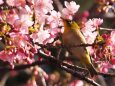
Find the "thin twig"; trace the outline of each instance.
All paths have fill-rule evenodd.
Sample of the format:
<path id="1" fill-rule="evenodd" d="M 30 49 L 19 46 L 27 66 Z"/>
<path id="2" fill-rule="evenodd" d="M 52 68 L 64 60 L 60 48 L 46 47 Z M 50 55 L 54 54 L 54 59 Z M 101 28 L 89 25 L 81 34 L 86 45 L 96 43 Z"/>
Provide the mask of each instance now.
<path id="1" fill-rule="evenodd" d="M 60 13 L 61 12 L 62 13 L 63 6 L 60 1 L 61 0 L 53 0 L 57 7 Z"/>
<path id="2" fill-rule="evenodd" d="M 114 14 L 115 16 L 115 7 L 113 6 L 111 6 L 112 11 Z"/>
<path id="3" fill-rule="evenodd" d="M 102 42 L 102 43 L 98 43 L 86 44 L 81 44 L 77 45 L 65 46 L 66 48 L 79 47 L 87 47 L 97 45 L 103 46 L 102 45 L 106 43 Z"/>
<path id="4" fill-rule="evenodd" d="M 104 77 L 115 77 L 115 73 L 102 73 L 98 72 L 98 75 L 102 75 Z"/>
<path id="5" fill-rule="evenodd" d="M 50 55 L 50 56 L 41 51 L 37 53 L 39 54 L 37 55 L 39 55 L 45 59 L 50 61 L 53 62 L 53 61 L 57 62 L 57 64 L 65 66 L 72 69 L 82 71 L 86 71 L 84 72 L 89 71 L 87 69 L 77 66 L 70 64 L 66 62 L 63 62 Z"/>
<path id="6" fill-rule="evenodd" d="M 42 85 L 43 86 L 47 86 L 46 83 L 45 79 L 43 75 L 43 73 L 44 71 L 40 68 L 38 72 L 39 72 L 39 76 L 41 79 L 40 78 Z"/>
<path id="7" fill-rule="evenodd" d="M 74 76 L 77 77 L 82 80 L 86 81 L 88 83 L 92 84 L 94 86 L 102 86 L 100 85 L 94 81 L 94 80 L 84 76 L 79 74 L 75 71 L 72 70 L 65 67 L 62 67 L 62 69 L 70 73 Z"/>
<path id="8" fill-rule="evenodd" d="M 115 31 L 115 29 L 105 28 L 100 28 L 100 30 L 111 31 Z"/>
<path id="9" fill-rule="evenodd" d="M 87 47 L 97 45 L 103 46 L 101 45 L 105 44 L 103 41 L 102 43 L 98 43 L 86 44 L 82 44 L 76 45 L 66 46 L 62 44 L 55 46 L 53 46 L 49 44 L 50 45 L 45 45 L 36 43 L 37 45 L 43 48 L 67 48 L 80 47 Z"/>
<path id="10" fill-rule="evenodd" d="M 62 48 L 60 48 L 57 54 L 56 58 L 59 59 L 60 59 L 60 55 L 62 50 Z"/>

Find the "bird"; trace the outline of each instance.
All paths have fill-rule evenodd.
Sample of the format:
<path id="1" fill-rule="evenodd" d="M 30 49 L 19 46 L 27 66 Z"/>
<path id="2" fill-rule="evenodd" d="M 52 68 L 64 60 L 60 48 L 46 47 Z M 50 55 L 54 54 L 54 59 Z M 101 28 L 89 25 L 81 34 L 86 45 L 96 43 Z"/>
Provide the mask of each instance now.
<path id="1" fill-rule="evenodd" d="M 77 59 L 79 60 L 81 64 L 85 65 L 89 72 L 91 77 L 92 77 L 97 74 L 97 70 L 95 68 L 92 63 L 91 57 L 88 51 L 87 47 L 82 47 L 84 46 L 80 47 L 72 47 L 70 46 L 85 44 L 87 43 L 85 38 L 83 34 L 80 30 L 80 28 L 77 23 L 73 20 L 69 21 L 65 19 L 63 19 L 64 33 L 63 31 L 62 38 L 62 42 L 64 46 L 68 48 L 67 50 Z"/>

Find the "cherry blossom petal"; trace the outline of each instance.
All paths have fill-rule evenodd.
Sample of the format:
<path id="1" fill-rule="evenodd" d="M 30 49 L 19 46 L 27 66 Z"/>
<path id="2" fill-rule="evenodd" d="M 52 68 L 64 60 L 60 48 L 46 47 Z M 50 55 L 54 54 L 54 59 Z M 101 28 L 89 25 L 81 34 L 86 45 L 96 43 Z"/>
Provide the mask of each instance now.
<path id="1" fill-rule="evenodd" d="M 26 4 L 25 0 L 7 0 L 7 4 L 11 6 L 24 6 Z"/>
<path id="2" fill-rule="evenodd" d="M 53 10 L 52 2 L 53 4 L 52 0 L 37 0 L 33 1 L 35 2 L 35 9 L 36 11 L 41 13 L 46 14 L 52 10 Z"/>
<path id="3" fill-rule="evenodd" d="M 63 15 L 66 19 L 68 19 L 72 20 L 72 16 L 77 12 L 80 6 L 81 5 L 77 5 L 74 1 L 71 1 L 70 3 L 66 1 L 64 3 L 66 7 L 66 9 L 65 7 L 62 11 Z"/>
<path id="4" fill-rule="evenodd" d="M 35 43 L 44 44 L 47 44 L 43 42 L 50 37 L 50 35 L 48 31 L 46 30 L 42 30 L 37 33 L 34 33 L 29 36 L 33 39 L 34 44 Z"/>

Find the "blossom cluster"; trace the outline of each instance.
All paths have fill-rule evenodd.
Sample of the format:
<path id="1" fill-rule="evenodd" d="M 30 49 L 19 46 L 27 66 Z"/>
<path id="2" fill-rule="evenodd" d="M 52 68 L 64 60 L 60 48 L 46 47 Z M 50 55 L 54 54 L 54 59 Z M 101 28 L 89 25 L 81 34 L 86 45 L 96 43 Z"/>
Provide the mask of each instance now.
<path id="1" fill-rule="evenodd" d="M 12 66 L 15 63 L 23 63 L 27 64 L 28 63 L 32 63 L 34 60 L 34 55 L 40 47 L 36 44 L 41 44 L 45 45 L 48 43 L 52 43 L 58 34 L 58 33 L 62 32 L 62 28 L 59 28 L 63 26 L 63 23 L 61 19 L 61 13 L 55 10 L 54 9 L 52 0 L 6 0 L 6 2 L 5 2 L 1 0 L 0 3 L 1 5 L 5 3 L 9 6 L 11 6 L 16 7 L 12 9 L 2 10 L 0 13 L 0 18 L 1 30 L 0 35 L 2 45 L 3 43 L 3 48 L 0 52 L 0 59 L 4 61 L 8 61 Z M 76 3 L 72 1 L 71 3 L 65 2 L 65 4 L 66 8 L 63 9 L 63 13 L 65 16 L 65 17 L 69 16 L 70 18 L 78 10 L 79 6 L 80 5 L 76 5 Z M 66 11 L 68 11 L 67 15 L 65 14 L 64 13 Z M 68 12 L 72 9 L 74 9 L 70 12 Z M 4 44 L 3 41 L 3 40 L 5 40 Z M 73 6 L 74 4 L 74 8 Z"/>
<path id="2" fill-rule="evenodd" d="M 8 6 L 12 6 L 14 7 L 13 9 L 1 10 L 0 13 L 0 26 L 1 24 L 0 31 L 0 39 L 2 47 L 3 47 L 0 52 L 0 60 L 7 61 L 12 65 L 15 63 L 25 63 L 23 64 L 31 63 L 34 61 L 35 61 L 34 56 L 40 48 L 41 47 L 36 44 L 41 44 L 45 45 L 49 43 L 52 43 L 59 33 L 63 33 L 63 22 L 61 18 L 62 16 L 66 19 L 71 20 L 73 19 L 73 17 L 78 10 L 80 6 L 81 5 L 77 5 L 74 1 L 69 2 L 65 1 L 65 8 L 62 9 L 62 12 L 59 12 L 54 9 L 53 4 L 53 0 L 6 0 L 6 2 Z M 104 51 L 106 48 L 107 52 L 111 52 L 112 61 L 115 65 L 115 58 L 114 60 L 115 54 L 115 31 L 113 31 L 106 37 L 102 34 L 99 33 L 100 27 L 100 26 L 103 22 L 103 20 L 99 18 L 94 18 L 87 21 L 86 21 L 81 29 L 81 31 L 86 39 L 87 43 L 90 44 L 94 43 L 98 37 L 99 35 L 101 36 L 102 36 L 103 40 L 106 43 L 102 54 L 105 54 Z M 98 49 L 93 47 L 89 47 L 91 55 L 92 54 L 97 53 Z M 0 5 L 4 4 L 4 0 L 0 0 Z M 97 56 L 96 58 L 100 56 L 96 55 Z"/>
<path id="3" fill-rule="evenodd" d="M 60 25 L 60 13 L 55 11 L 52 4 L 54 2 L 51 0 L 6 0 L 7 5 L 15 7 L 15 8 L 12 9 L 2 10 L 0 14 L 0 24 L 2 25 L 0 34 L 1 38 L 1 43 L 4 39 L 5 40 L 3 49 L 2 50 L 0 53 L 0 59 L 4 61 L 8 61 L 12 66 L 15 63 L 26 63 L 24 64 L 30 63 L 34 61 L 34 54 L 38 52 L 36 51 L 40 48 L 34 43 L 44 44 L 45 46 L 45 44 L 53 42 L 54 38 L 58 35 L 56 34 L 62 30 L 59 28 L 58 28 Z M 1 2 L 0 4 L 2 4 L 5 2 L 1 0 Z"/>
<path id="4" fill-rule="evenodd" d="M 89 20 L 85 22 L 81 30 L 86 39 L 87 43 L 90 44 L 98 43 L 102 42 L 106 43 L 102 46 L 98 45 L 93 46 L 89 46 L 88 49 L 90 53 L 93 57 L 92 59 L 94 59 L 94 62 L 98 64 L 98 67 L 101 72 L 108 72 L 109 67 L 110 68 L 113 68 L 115 64 L 115 32 L 114 30 L 109 33 L 111 34 L 105 34 L 104 32 L 100 34 L 101 27 L 99 26 L 103 23 L 103 19 L 97 18 L 92 18 L 94 19 L 89 19 Z M 109 63 L 111 62 L 112 64 Z M 98 47 L 95 47 L 96 46 Z"/>

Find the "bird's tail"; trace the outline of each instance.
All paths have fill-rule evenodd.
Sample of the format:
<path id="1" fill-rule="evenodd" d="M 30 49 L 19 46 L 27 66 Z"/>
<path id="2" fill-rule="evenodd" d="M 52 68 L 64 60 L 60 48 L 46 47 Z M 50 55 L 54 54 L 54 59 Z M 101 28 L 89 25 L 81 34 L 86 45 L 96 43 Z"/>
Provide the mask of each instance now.
<path id="1" fill-rule="evenodd" d="M 87 64 L 86 66 L 90 73 L 90 74 L 92 78 L 95 74 L 96 76 L 98 72 L 96 70 L 92 64 L 90 63 L 91 64 Z"/>

